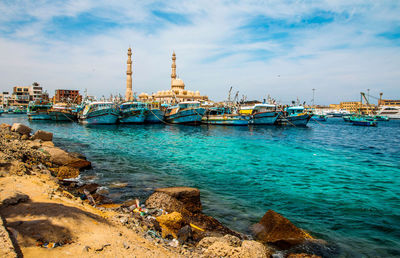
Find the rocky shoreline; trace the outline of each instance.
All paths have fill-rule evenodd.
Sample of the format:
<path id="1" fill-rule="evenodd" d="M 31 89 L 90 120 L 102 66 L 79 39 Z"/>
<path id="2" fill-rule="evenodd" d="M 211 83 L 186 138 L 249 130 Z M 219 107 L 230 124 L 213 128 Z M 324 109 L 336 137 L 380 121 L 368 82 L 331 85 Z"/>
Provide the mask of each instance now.
<path id="1" fill-rule="evenodd" d="M 40 184 L 48 186 L 46 199 L 72 203 L 78 208 L 88 209 L 106 219 L 101 223 L 111 223 L 115 229 L 124 228 L 149 242 L 155 250 L 162 249 L 158 255 L 196 257 L 316 257 L 323 256 L 326 245 L 323 241 L 314 239 L 310 234 L 292 224 L 289 220 L 271 210 L 264 215 L 260 222 L 253 226 L 254 236 L 247 236 L 234 231 L 223 225 L 217 220 L 203 213 L 199 189 L 186 187 L 159 188 L 142 204 L 137 200 L 129 200 L 117 205 L 100 193 L 101 186 L 93 183 L 82 185 L 71 179 L 76 178 L 83 169 L 90 169 L 91 163 L 81 154 L 67 152 L 55 146 L 52 141 L 53 133 L 38 130 L 33 134 L 30 128 L 21 124 L 0 124 L 0 181 L 6 185 L 7 180 L 22 181 L 23 178 L 31 181 L 40 180 Z M 59 245 L 52 250 L 61 250 L 67 246 L 75 251 L 77 242 L 82 242 L 83 237 L 71 237 L 63 239 L 55 238 L 45 232 L 40 235 L 25 236 L 23 240 L 17 232 L 23 230 L 10 214 L 15 215 L 30 199 L 29 192 L 23 193 L 11 190 L 0 190 L 0 212 L 5 226 L 0 225 L 0 236 L 10 252 L 3 257 L 20 257 L 27 248 L 27 242 L 36 244 L 36 251 L 40 253 L 44 245 Z M 81 251 L 94 256 L 118 256 L 123 253 L 134 254 L 133 248 L 127 243 L 128 239 L 118 247 L 112 244 L 96 248 L 85 246 Z M 314 251 L 310 246 L 317 246 Z"/>

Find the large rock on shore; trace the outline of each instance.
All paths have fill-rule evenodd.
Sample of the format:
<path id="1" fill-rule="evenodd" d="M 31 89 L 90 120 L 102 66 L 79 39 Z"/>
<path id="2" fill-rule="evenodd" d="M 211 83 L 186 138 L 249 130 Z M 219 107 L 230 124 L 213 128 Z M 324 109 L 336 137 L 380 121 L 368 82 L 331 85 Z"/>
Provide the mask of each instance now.
<path id="1" fill-rule="evenodd" d="M 273 251 L 269 249 L 261 243 L 254 241 L 244 240 L 246 241 L 241 242 L 240 239 L 230 235 L 226 235 L 223 237 L 206 237 L 201 240 L 197 245 L 198 248 L 204 249 L 202 257 L 233 257 L 240 258 L 244 257 L 249 258 L 266 258 L 272 255 Z"/>
<path id="2" fill-rule="evenodd" d="M 82 159 L 76 158 L 72 156 L 65 151 L 61 149 L 56 147 L 52 147 L 42 146 L 43 151 L 49 155 L 50 157 L 50 161 L 58 165 L 63 166 L 67 166 L 79 169 L 91 168 L 91 162 Z"/>
<path id="3" fill-rule="evenodd" d="M 32 138 L 34 140 L 39 139 L 43 141 L 52 141 L 53 137 L 53 133 L 45 131 L 39 130 L 37 131 L 36 131 Z"/>
<path id="4" fill-rule="evenodd" d="M 268 210 L 262 218 L 259 223 L 253 226 L 253 230 L 257 239 L 265 243 L 272 243 L 282 248 L 288 248 L 292 246 L 303 242 L 308 239 L 312 239 L 314 238 L 301 229 L 298 228 L 293 224 L 286 218 L 272 210 Z"/>
<path id="5" fill-rule="evenodd" d="M 80 172 L 79 173 L 79 169 L 71 167 L 66 166 L 62 166 L 58 168 L 57 169 L 57 178 L 62 180 L 71 178 L 75 178 L 79 176 Z"/>
<path id="6" fill-rule="evenodd" d="M 14 123 L 11 128 L 11 131 L 16 132 L 17 132 L 22 135 L 29 135 L 31 133 L 32 129 L 29 127 L 20 123 Z"/>
<path id="7" fill-rule="evenodd" d="M 175 238 L 179 238 L 177 236 L 178 232 L 181 228 L 182 227 L 183 219 L 182 215 L 178 212 L 173 212 L 169 214 L 162 215 L 156 218 L 156 220 L 159 224 L 161 226 L 162 232 L 162 237 L 164 238 L 169 235 L 171 235 Z"/>
<path id="8" fill-rule="evenodd" d="M 166 188 L 160 188 L 161 192 L 157 190 L 146 200 L 145 204 L 147 208 L 155 208 L 162 209 L 168 212 L 178 212 L 182 214 L 183 220 L 185 225 L 192 224 L 202 229 L 201 231 L 193 227 L 193 233 L 192 235 L 193 239 L 197 241 L 208 235 L 222 236 L 228 234 L 240 237 L 242 236 L 238 233 L 233 231 L 223 225 L 216 219 L 206 215 L 197 210 L 201 207 L 201 203 L 199 199 L 200 197 L 199 190 L 193 191 L 192 188 L 181 188 L 179 187 L 170 191 Z M 173 195 L 180 197 L 182 201 L 187 201 L 186 204 L 172 196 Z M 187 209 L 188 207 L 197 212 L 192 212 Z M 191 202 L 191 206 L 187 204 Z"/>
<path id="9" fill-rule="evenodd" d="M 11 125 L 4 123 L 3 122 L 0 126 L 0 130 L 1 129 L 9 131 L 11 130 Z"/>
<path id="10" fill-rule="evenodd" d="M 173 197 L 179 201 L 183 203 L 183 204 L 187 210 L 193 213 L 201 212 L 202 208 L 201 202 L 200 199 L 200 193 L 199 189 L 195 188 L 187 187 L 170 187 L 166 188 L 161 188 L 155 189 L 155 192 L 160 192 L 165 193 Z"/>

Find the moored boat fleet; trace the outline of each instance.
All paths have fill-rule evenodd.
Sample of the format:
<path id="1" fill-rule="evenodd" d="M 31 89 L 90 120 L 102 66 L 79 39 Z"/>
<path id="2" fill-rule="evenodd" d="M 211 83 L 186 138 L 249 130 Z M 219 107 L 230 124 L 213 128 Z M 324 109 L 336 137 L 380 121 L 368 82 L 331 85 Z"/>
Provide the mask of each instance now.
<path id="1" fill-rule="evenodd" d="M 250 106 L 211 106 L 205 105 L 197 101 L 185 101 L 169 105 L 156 102 L 149 102 L 149 103 L 137 101 L 118 103 L 103 101 L 86 102 L 82 105 L 75 105 L 63 103 L 56 104 L 37 102 L 31 102 L 28 107 L 27 113 L 29 120 L 75 121 L 85 124 L 133 124 L 154 123 L 177 124 L 189 124 L 196 125 L 200 124 L 240 126 L 249 125 L 279 125 L 306 126 L 309 121 L 312 117 L 311 113 L 301 106 L 295 106 L 283 107 L 273 104 L 260 103 Z"/>

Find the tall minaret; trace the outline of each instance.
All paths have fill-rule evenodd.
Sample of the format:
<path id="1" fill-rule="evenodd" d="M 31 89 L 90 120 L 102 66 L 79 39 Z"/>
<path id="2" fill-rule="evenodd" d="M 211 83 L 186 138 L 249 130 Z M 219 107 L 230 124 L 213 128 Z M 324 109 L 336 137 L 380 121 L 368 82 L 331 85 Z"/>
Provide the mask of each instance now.
<path id="1" fill-rule="evenodd" d="M 132 83 L 132 65 L 131 54 L 132 56 L 131 48 L 129 48 L 128 51 L 127 69 L 127 73 L 126 71 L 127 77 L 127 84 L 125 96 L 125 101 L 133 101 Z"/>
<path id="2" fill-rule="evenodd" d="M 171 86 L 173 81 L 174 80 L 176 79 L 176 65 L 175 60 L 176 62 L 176 56 L 174 51 L 173 53 L 172 58 L 172 62 L 171 69 L 172 67 L 171 80 Z"/>

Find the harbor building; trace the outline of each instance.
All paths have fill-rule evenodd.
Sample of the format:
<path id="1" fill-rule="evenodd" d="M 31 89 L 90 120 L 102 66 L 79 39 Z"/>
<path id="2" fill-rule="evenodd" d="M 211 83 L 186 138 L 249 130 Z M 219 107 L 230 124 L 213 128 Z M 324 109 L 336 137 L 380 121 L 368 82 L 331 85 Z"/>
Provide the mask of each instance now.
<path id="1" fill-rule="evenodd" d="M 378 105 L 381 106 L 400 106 L 400 100 L 391 100 L 385 99 L 382 99 L 378 100 Z"/>
<path id="2" fill-rule="evenodd" d="M 141 93 L 138 98 L 142 101 L 158 101 L 161 103 L 167 103 L 167 104 L 186 101 L 208 101 L 208 96 L 202 96 L 199 91 L 190 91 L 185 89 L 185 84 L 182 79 L 178 78 L 176 71 L 176 55 L 174 51 L 172 56 L 171 86 L 169 90 L 159 91 L 150 95 L 146 93 Z"/>
<path id="3" fill-rule="evenodd" d="M 56 91 L 55 89 L 55 94 L 51 101 L 54 103 L 61 103 L 59 102 L 67 103 L 71 103 L 80 104 L 82 101 L 82 95 L 79 94 L 79 90 L 73 90 L 61 89 L 57 89 Z"/>
<path id="4" fill-rule="evenodd" d="M 4 108 L 8 106 L 9 104 L 9 99 L 11 99 L 11 94 L 8 92 L 4 92 L 0 93 L 0 108 Z"/>
<path id="5" fill-rule="evenodd" d="M 347 102 L 340 102 L 340 109 L 343 109 L 348 111 L 352 113 L 356 113 L 360 111 L 362 112 L 360 113 L 368 113 L 373 110 L 376 110 L 376 106 L 372 104 L 368 105 L 363 103 L 359 101 L 351 101 Z"/>
<path id="6" fill-rule="evenodd" d="M 32 101 L 41 100 L 43 96 L 43 88 L 38 84 L 40 83 L 34 82 L 29 88 L 29 93 L 31 97 L 30 99 L 31 99 Z"/>

